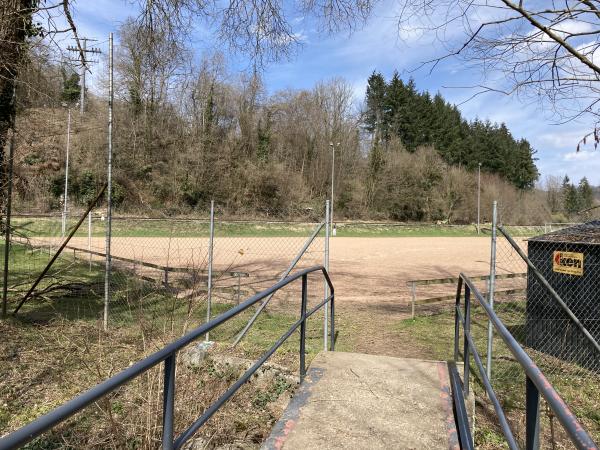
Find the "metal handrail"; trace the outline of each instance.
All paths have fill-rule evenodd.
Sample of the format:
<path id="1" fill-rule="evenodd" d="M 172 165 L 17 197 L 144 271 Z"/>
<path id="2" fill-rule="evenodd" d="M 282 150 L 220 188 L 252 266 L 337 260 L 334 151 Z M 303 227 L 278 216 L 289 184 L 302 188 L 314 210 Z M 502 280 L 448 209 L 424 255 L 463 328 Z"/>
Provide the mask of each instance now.
<path id="1" fill-rule="evenodd" d="M 328 304 L 330 309 L 330 349 L 334 351 L 335 341 L 334 314 L 334 288 L 328 273 L 324 267 L 319 265 L 302 270 L 282 280 L 201 326 L 149 356 L 139 361 L 121 372 L 99 384 L 27 425 L 0 439 L 0 450 L 19 448 L 31 440 L 59 424 L 76 413 L 164 361 L 163 414 L 163 427 L 162 445 L 165 450 L 178 449 L 225 403 L 296 330 L 300 327 L 300 380 L 306 375 L 305 354 L 306 320 L 321 308 Z M 302 279 L 301 316 L 280 339 L 268 350 L 214 403 L 185 431 L 175 439 L 173 430 L 176 354 L 183 348 L 218 326 L 241 313 L 270 295 L 298 279 Z M 311 310 L 307 312 L 308 288 L 308 274 L 321 271 L 330 289 L 330 295 Z"/>
<path id="2" fill-rule="evenodd" d="M 483 308 L 492 324 L 526 374 L 526 449 L 537 449 L 539 445 L 539 405 L 540 395 L 545 399 L 548 405 L 563 426 L 565 431 L 575 446 L 579 449 L 599 449 L 596 444 L 538 367 L 508 330 L 494 311 L 468 277 L 461 272 L 457 288 L 455 311 L 455 324 L 454 357 L 457 362 L 459 354 L 460 326 L 462 322 L 464 345 L 463 353 L 464 371 L 463 393 L 468 396 L 469 390 L 470 352 L 472 354 L 485 389 L 491 401 L 498 416 L 503 433 L 510 448 L 515 450 L 519 448 L 481 360 L 470 332 L 470 326 L 471 292 Z M 464 315 L 461 311 L 461 295 L 464 286 Z"/>
<path id="3" fill-rule="evenodd" d="M 474 448 L 472 436 L 469 425 L 469 421 L 464 398 L 462 394 L 463 390 L 463 386 L 458 370 L 454 361 L 448 361 L 448 370 L 453 400 L 453 408 L 461 450 L 473 450 Z"/>

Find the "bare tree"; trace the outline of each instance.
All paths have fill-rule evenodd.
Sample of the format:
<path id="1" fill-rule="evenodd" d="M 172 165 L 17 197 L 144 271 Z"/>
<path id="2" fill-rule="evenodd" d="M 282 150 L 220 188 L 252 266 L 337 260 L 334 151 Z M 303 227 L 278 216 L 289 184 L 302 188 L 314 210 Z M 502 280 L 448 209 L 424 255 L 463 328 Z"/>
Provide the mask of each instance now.
<path id="1" fill-rule="evenodd" d="M 560 120 L 571 120 L 582 115 L 591 115 L 597 118 L 600 114 L 600 66 L 597 52 L 600 45 L 600 0 L 537 1 L 533 0 L 401 0 L 401 12 L 398 23 L 400 31 L 433 33 L 448 51 L 423 65 L 433 67 L 445 59 L 457 57 L 479 66 L 487 77 L 489 83 L 480 85 L 477 93 L 493 91 L 517 95 L 538 100 L 549 106 Z M 597 143 L 599 133 L 593 133 Z"/>
<path id="2" fill-rule="evenodd" d="M 310 0 L 291 5 L 269 0 L 233 0 L 223 3 L 200 0 L 137 0 L 139 14 L 135 20 L 135 31 L 140 42 L 142 50 L 149 66 L 159 73 L 161 81 L 165 79 L 161 58 L 166 53 L 176 53 L 183 48 L 195 23 L 201 21 L 215 31 L 219 41 L 236 51 L 244 52 L 253 62 L 254 70 L 259 69 L 264 63 L 290 55 L 301 39 L 294 29 L 293 20 L 299 14 L 312 15 L 321 21 L 325 30 L 332 31 L 342 28 L 352 28 L 366 19 L 373 4 L 371 0 Z M 14 87 L 19 75 L 19 66 L 33 36 L 47 38 L 59 33 L 73 33 L 83 60 L 83 49 L 79 42 L 69 0 L 4 0 L 0 6 L 0 173 L 4 173 L 4 148 L 8 131 L 13 126 L 15 113 L 13 98 Z M 150 96 L 163 94 L 165 86 L 158 86 L 150 80 Z M 65 29 L 60 29 L 59 23 L 67 23 Z M 143 83 L 139 76 L 137 82 Z"/>
<path id="3" fill-rule="evenodd" d="M 79 52 L 83 57 L 83 51 L 71 12 L 70 0 L 5 0 L 0 3 L 0 216 L 4 214 L 5 192 L 4 174 L 6 170 L 5 151 L 9 130 L 14 129 L 17 103 L 16 98 L 17 87 L 20 82 L 26 82 L 26 77 L 19 77 L 28 57 L 38 45 L 54 45 L 59 48 L 55 38 L 60 34 L 71 33 L 75 39 Z"/>

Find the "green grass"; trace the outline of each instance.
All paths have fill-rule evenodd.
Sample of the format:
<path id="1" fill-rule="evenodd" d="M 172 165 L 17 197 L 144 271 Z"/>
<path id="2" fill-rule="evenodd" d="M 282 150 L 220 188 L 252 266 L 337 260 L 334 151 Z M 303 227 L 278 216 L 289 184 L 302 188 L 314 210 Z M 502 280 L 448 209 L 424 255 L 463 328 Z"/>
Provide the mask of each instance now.
<path id="1" fill-rule="evenodd" d="M 155 283 L 140 280 L 133 274 L 116 270 L 109 313 L 109 334 L 101 332 L 104 270 L 103 265 L 89 267 L 87 261 L 73 260 L 71 254 L 58 259 L 51 273 L 54 278 L 43 281 L 39 287 L 44 288 L 52 281 L 68 279 L 88 288 L 72 293 L 55 292 L 44 298 L 36 297 L 27 302 L 17 316 L 0 322 L 1 346 L 0 371 L 3 381 L 0 386 L 0 433 L 31 421 L 128 366 L 205 322 L 206 318 L 206 300 L 201 297 L 193 301 L 177 298 L 170 291 Z M 230 349 L 231 342 L 254 312 L 253 307 L 210 332 L 210 339 L 217 343 L 212 356 L 218 358 L 222 352 L 254 361 L 276 342 L 298 319 L 298 304 L 269 306 L 259 317 L 252 329 L 236 349 Z M 272 424 L 269 405 L 294 388 L 288 379 L 279 377 L 270 385 L 249 389 L 241 398 L 250 398 L 237 405 L 234 397 L 232 408 L 238 411 L 235 424 L 219 429 L 222 436 L 234 436 L 231 427 L 258 428 L 251 420 L 260 421 L 260 429 L 268 430 Z M 74 422 L 69 422 L 34 442 L 28 448 L 60 448 L 63 437 L 76 441 L 82 437 L 103 435 L 103 420 L 98 416 L 97 408 L 90 407 Z M 22 283 L 22 289 L 27 289 L 34 276 L 42 270 L 50 257 L 48 253 L 29 249 L 22 245 L 13 245 L 11 255 L 11 281 Z M 202 408 L 218 392 L 233 384 L 239 374 L 225 377 L 219 374 L 186 375 L 187 368 L 178 366 L 178 376 L 191 376 L 190 381 L 198 383 L 196 395 L 201 397 L 198 404 L 182 410 L 196 415 L 195 408 Z M 143 384 L 147 377 L 143 376 L 129 384 L 111 398 L 111 411 L 117 417 L 144 413 L 137 402 L 146 395 L 147 387 Z M 295 332 L 270 359 L 297 373 L 299 362 L 299 333 Z M 322 311 L 308 320 L 306 337 L 307 365 L 322 348 Z M 234 304 L 214 301 L 212 305 L 212 318 L 225 312 Z M 10 311 L 23 294 L 11 291 Z M 135 397 L 135 402 L 122 400 Z M 127 390 L 135 391 L 128 398 Z M 129 434 L 135 436 L 136 430 L 132 429 Z M 202 383 L 209 383 L 204 391 Z M 207 433 L 214 433 L 209 426 Z"/>
<path id="2" fill-rule="evenodd" d="M 423 224 L 413 224 L 409 225 L 405 224 L 364 224 L 357 223 L 353 224 L 339 224 L 337 227 L 337 236 L 346 237 L 477 237 L 476 227 L 473 225 L 455 225 L 451 226 Z"/>
<path id="3" fill-rule="evenodd" d="M 393 224 L 385 223 L 379 224 L 378 223 L 340 223 L 336 225 L 337 236 L 344 237 L 476 237 L 477 233 L 474 225 L 439 226 L 427 224 Z M 209 237 L 209 224 L 205 221 L 196 221 L 171 219 L 157 220 L 126 220 L 115 218 L 112 224 L 112 236 L 117 237 Z M 216 237 L 308 237 L 313 231 L 317 224 L 295 223 L 261 222 L 216 222 Z M 43 218 L 15 218 L 12 223 L 26 237 L 38 237 L 61 236 L 61 218 Z M 106 230 L 106 222 L 94 219 L 92 230 L 92 237 L 104 237 Z M 87 236 L 87 221 L 85 221 L 77 232 L 76 236 Z M 68 229 L 76 224 L 76 220 L 69 219 Z M 323 229 L 320 235 L 324 235 Z"/>
<path id="4" fill-rule="evenodd" d="M 528 349 L 528 353 L 595 439 L 600 441 L 600 376 L 573 364 L 565 363 L 545 354 Z M 419 348 L 423 357 L 439 360 L 453 360 L 454 320 L 453 312 L 398 321 L 392 325 L 392 329 L 410 346 Z M 520 421 L 525 407 L 524 370 L 515 359 L 507 347 L 496 334 L 494 341 L 494 349 L 492 365 L 492 383 L 495 391 L 509 417 L 509 421 L 514 424 L 519 423 L 514 430 L 519 436 L 523 430 Z M 522 325 L 525 317 L 524 305 L 523 301 L 499 303 L 497 308 L 505 325 L 511 330 L 517 340 L 523 341 Z M 486 360 L 487 328 L 487 317 L 481 308 L 473 307 L 471 333 L 484 364 Z M 496 426 L 495 416 L 488 425 L 480 423 L 476 438 L 481 448 L 498 448 L 498 441 L 502 439 Z M 479 374 L 472 359 L 471 367 L 476 395 L 487 403 L 487 398 L 480 380 Z M 549 420 L 544 413 L 542 432 L 548 440 Z M 555 420 L 554 426 L 560 430 L 560 424 Z M 459 351 L 462 353 L 462 337 Z"/>
<path id="5" fill-rule="evenodd" d="M 169 219 L 159 220 L 124 220 L 116 218 L 112 223 L 112 236 L 117 237 L 209 237 L 209 225 L 205 220 L 197 221 Z M 270 223 L 266 222 L 262 223 L 228 222 L 216 224 L 215 235 L 225 237 L 300 237 L 309 236 L 317 224 Z M 11 222 L 23 234 L 28 237 L 37 237 L 60 236 L 61 232 L 61 223 L 60 218 L 43 218 L 16 218 Z M 92 225 L 92 237 L 104 237 L 106 232 L 106 222 L 95 218 Z M 75 236 L 87 236 L 88 230 L 88 224 L 85 220 Z M 70 219 L 68 223 L 68 228 L 75 226 L 76 220 Z"/>
<path id="6" fill-rule="evenodd" d="M 134 275 L 113 269 L 113 281 L 111 285 L 110 321 L 112 327 L 136 327 L 143 322 L 151 334 L 167 328 L 182 330 L 186 322 L 188 328 L 204 323 L 206 316 L 206 301 L 202 297 L 192 302 L 184 299 L 178 299 L 162 286 L 138 279 Z M 75 283 L 82 286 L 74 292 L 49 294 L 46 298 L 33 298 L 27 301 L 19 312 L 19 316 L 24 320 L 37 323 L 58 318 L 96 323 L 102 315 L 104 304 L 104 264 L 94 264 L 91 269 L 86 261 L 73 259 L 68 253 L 56 261 L 49 273 L 38 286 L 37 290 L 44 289 L 52 283 Z M 28 249 L 25 245 L 13 245 L 11 251 L 9 285 L 18 285 L 18 292 L 12 292 L 9 309 L 12 310 L 50 259 L 48 252 Z M 260 316 L 244 341 L 244 349 L 249 354 L 256 354 L 272 345 L 297 319 L 297 314 L 266 309 Z M 235 317 L 211 332 L 211 339 L 230 342 L 246 323 L 254 310 L 247 311 Z M 307 352 L 316 354 L 322 344 L 322 322 L 314 319 L 308 321 L 307 336 Z M 234 304 L 213 302 L 210 316 L 214 317 L 232 308 Z M 282 346 L 281 352 L 297 352 L 297 339 L 292 339 Z"/>

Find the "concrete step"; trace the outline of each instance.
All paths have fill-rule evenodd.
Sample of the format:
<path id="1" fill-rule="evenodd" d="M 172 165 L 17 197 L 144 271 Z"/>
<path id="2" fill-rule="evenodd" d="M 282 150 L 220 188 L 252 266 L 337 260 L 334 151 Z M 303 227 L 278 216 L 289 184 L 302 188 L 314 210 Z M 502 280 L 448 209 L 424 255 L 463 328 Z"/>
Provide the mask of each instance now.
<path id="1" fill-rule="evenodd" d="M 396 358 L 383 356 L 338 352 L 322 352 L 314 359 L 303 382 L 281 418 L 261 448 L 268 449 L 308 450 L 313 449 L 438 449 L 459 448 L 452 410 L 452 402 L 446 362 Z"/>

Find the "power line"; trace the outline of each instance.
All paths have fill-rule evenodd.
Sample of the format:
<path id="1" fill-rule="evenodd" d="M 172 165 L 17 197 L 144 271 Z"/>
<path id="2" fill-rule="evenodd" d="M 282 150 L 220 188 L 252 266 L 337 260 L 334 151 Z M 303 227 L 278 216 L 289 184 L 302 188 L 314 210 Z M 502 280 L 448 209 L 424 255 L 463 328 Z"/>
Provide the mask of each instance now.
<path id="1" fill-rule="evenodd" d="M 100 49 L 95 47 L 90 49 L 87 48 L 87 42 L 97 42 L 97 39 L 83 38 L 78 38 L 82 43 L 82 49 L 71 46 L 66 47 L 68 51 L 74 52 L 80 56 L 78 60 L 81 64 L 81 72 L 80 79 L 81 83 L 80 98 L 80 112 L 83 116 L 85 109 L 86 74 L 87 69 L 88 71 L 88 64 L 99 62 L 96 60 L 87 60 L 87 54 L 100 54 L 102 53 Z"/>

